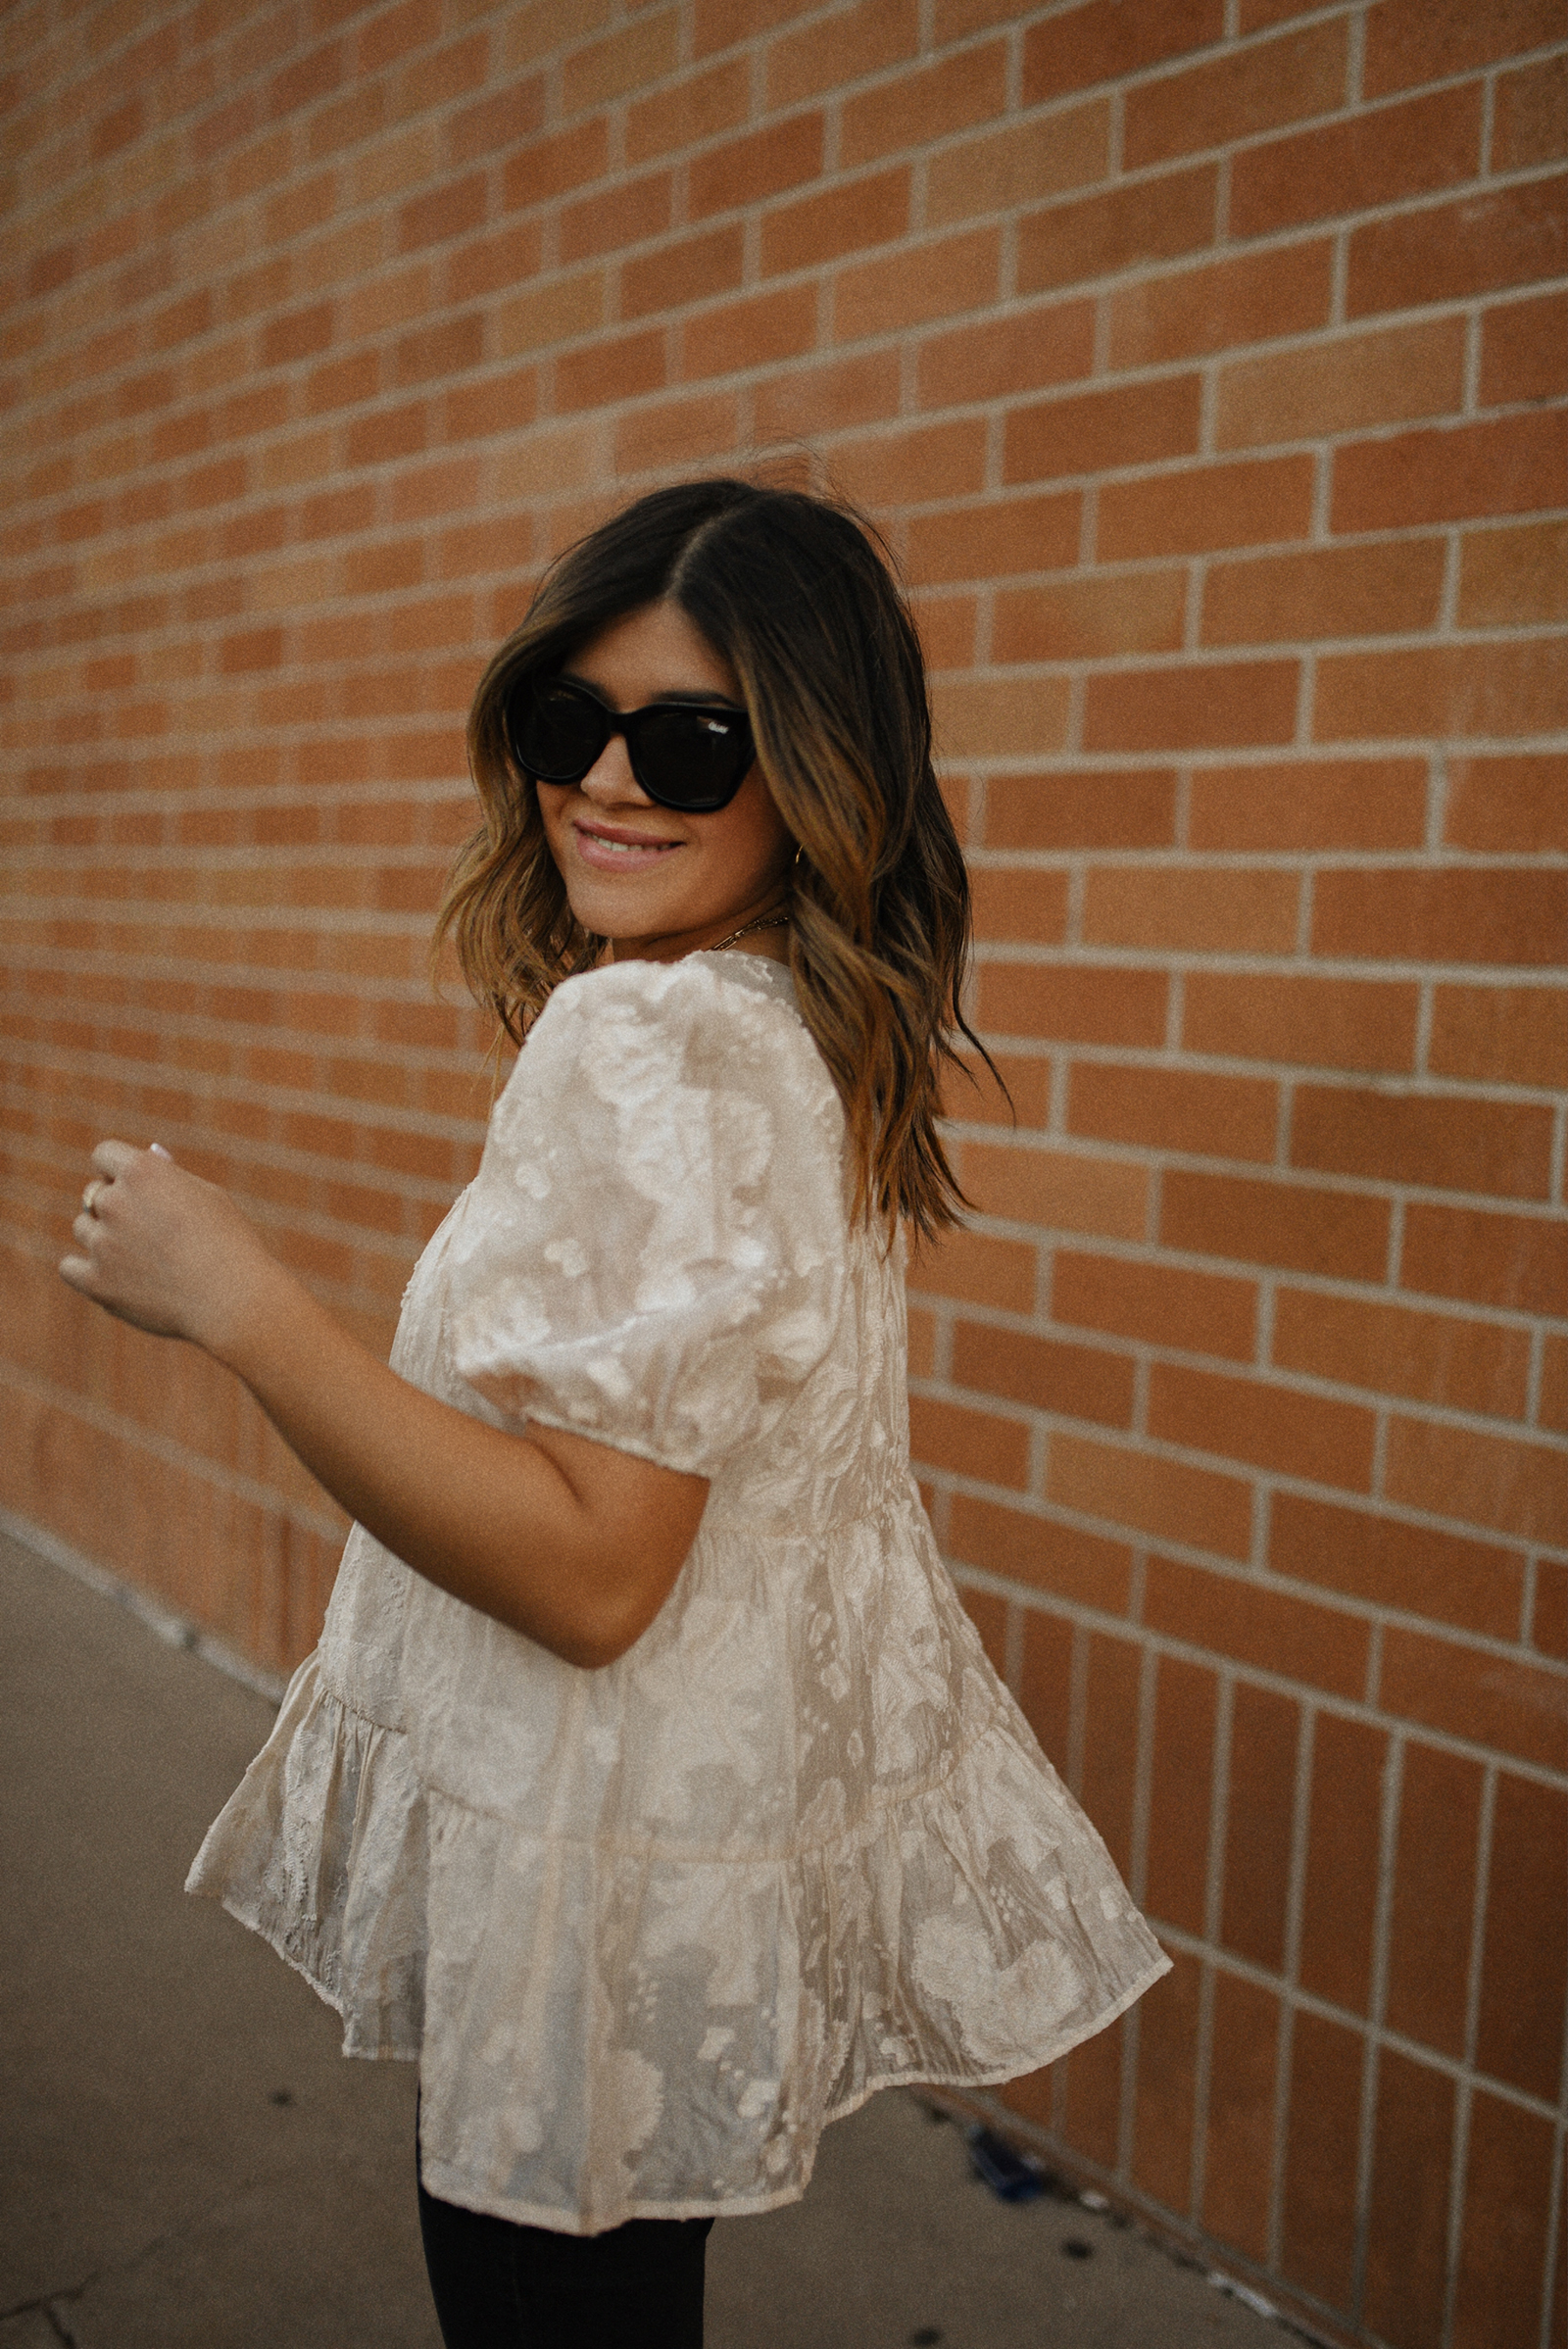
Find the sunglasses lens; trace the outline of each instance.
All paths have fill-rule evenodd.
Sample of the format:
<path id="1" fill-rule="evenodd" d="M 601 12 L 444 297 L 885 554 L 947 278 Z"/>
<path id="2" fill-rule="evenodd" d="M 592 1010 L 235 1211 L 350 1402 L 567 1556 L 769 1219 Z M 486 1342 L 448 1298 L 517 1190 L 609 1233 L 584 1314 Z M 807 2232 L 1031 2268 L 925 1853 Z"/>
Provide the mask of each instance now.
<path id="1" fill-rule="evenodd" d="M 643 788 L 659 803 L 677 809 L 708 811 L 723 806 L 733 797 L 755 756 L 748 722 L 743 713 L 714 709 L 674 709 L 648 711 L 639 716 L 633 767 Z"/>
<path id="2" fill-rule="evenodd" d="M 552 679 L 529 679 L 513 696 L 506 714 L 513 754 L 522 770 L 542 780 L 568 783 L 580 780 L 595 763 L 611 733 L 599 705 L 579 688 Z"/>

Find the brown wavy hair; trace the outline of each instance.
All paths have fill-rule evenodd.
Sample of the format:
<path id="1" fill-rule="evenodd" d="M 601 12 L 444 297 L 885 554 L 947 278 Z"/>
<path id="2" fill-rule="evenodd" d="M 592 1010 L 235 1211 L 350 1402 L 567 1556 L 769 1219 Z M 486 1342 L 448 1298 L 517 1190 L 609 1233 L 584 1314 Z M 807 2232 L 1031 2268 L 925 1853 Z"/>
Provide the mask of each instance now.
<path id="1" fill-rule="evenodd" d="M 662 600 L 675 604 L 737 674 L 766 785 L 797 846 L 789 954 L 800 1008 L 843 1101 L 853 1153 L 855 1213 L 934 1235 L 967 1207 L 938 1134 L 941 1074 L 961 1036 L 989 1062 L 959 1006 L 970 942 L 970 896 L 962 856 L 933 771 L 929 702 L 917 634 L 875 528 L 850 508 L 797 491 L 715 477 L 663 489 L 638 500 L 565 552 L 544 577 L 525 619 L 489 662 L 467 721 L 468 757 L 485 820 L 458 856 L 439 914 L 435 949 L 450 935 L 469 988 L 517 1043 L 562 979 L 596 965 L 608 943 L 577 925 L 547 844 L 534 788 L 509 758 L 502 711 L 520 672 L 558 668 L 611 622 Z"/>

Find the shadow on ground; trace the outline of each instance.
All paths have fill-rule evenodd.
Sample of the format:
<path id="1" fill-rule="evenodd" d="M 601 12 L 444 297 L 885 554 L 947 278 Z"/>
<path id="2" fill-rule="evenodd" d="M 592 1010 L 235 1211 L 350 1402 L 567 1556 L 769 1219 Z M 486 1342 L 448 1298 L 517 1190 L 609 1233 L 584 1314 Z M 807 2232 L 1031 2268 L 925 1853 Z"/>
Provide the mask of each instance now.
<path id="1" fill-rule="evenodd" d="M 181 1883 L 199 1839 L 270 1726 L 270 1704 L 47 1560 L 0 1536 L 1 1970 L 6 2009 L 0 2072 L 0 2349 L 441 2349 L 420 2264 L 412 2176 L 413 2067 L 343 2062 L 335 2019 L 273 1955 L 210 1903 L 185 1900 Z M 1064 2199 L 1006 2206 L 971 2177 L 960 2132 L 895 2093 L 828 2131 L 809 2195 L 782 2213 L 718 2226 L 710 2250 L 709 2349 L 1265 2349 L 1282 2334 L 1110 2219 Z"/>

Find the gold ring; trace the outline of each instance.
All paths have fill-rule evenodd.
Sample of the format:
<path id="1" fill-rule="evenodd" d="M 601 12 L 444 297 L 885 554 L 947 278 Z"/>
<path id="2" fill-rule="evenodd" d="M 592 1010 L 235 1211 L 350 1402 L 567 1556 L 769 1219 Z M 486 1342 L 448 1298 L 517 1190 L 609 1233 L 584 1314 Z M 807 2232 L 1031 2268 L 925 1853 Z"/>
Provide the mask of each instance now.
<path id="1" fill-rule="evenodd" d="M 93 1178 L 85 1187 L 82 1196 L 82 1206 L 89 1215 L 96 1214 L 96 1198 L 105 1185 L 105 1178 Z"/>

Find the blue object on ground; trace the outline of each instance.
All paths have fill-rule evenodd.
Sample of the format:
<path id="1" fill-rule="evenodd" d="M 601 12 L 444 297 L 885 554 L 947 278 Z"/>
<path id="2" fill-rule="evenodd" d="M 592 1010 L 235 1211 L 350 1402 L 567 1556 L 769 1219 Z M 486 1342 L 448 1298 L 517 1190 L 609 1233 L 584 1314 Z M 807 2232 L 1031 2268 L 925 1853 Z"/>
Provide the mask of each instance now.
<path id="1" fill-rule="evenodd" d="M 1039 2171 L 1027 2159 L 977 2122 L 964 2131 L 972 2168 L 998 2198 L 1010 2202 L 1025 2202 L 1039 2197 L 1045 2190 L 1045 2182 Z"/>

